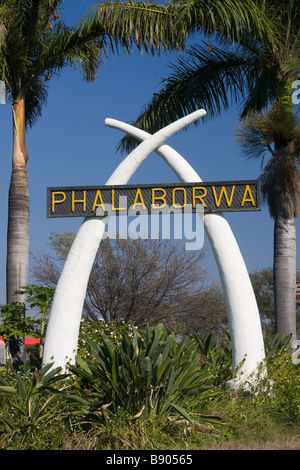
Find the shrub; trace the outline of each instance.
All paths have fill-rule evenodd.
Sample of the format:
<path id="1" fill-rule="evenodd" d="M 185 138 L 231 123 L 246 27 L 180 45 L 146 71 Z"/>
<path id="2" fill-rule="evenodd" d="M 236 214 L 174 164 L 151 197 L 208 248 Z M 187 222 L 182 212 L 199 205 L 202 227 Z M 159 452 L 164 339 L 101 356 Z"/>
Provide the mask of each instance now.
<path id="1" fill-rule="evenodd" d="M 120 345 L 122 341 L 122 332 L 126 332 L 126 333 L 131 339 L 133 336 L 133 332 L 134 326 L 131 322 L 127 323 L 123 320 L 117 323 L 115 320 L 110 320 L 108 323 L 102 320 L 91 322 L 83 318 L 81 322 L 79 337 L 78 348 L 78 355 L 84 357 L 93 358 L 92 354 L 91 349 L 86 340 L 87 337 L 97 343 L 101 341 L 101 335 L 104 334 L 116 345 Z M 143 336 L 144 333 L 143 330 L 138 330 L 140 335 Z"/>
<path id="2" fill-rule="evenodd" d="M 203 342 L 199 335 L 194 331 L 194 337 L 200 350 L 207 369 L 211 371 L 215 378 L 214 381 L 214 385 L 218 387 L 221 386 L 225 386 L 226 382 L 232 378 L 232 351 L 229 333 L 225 330 L 224 332 L 227 338 L 227 341 L 218 339 L 217 341 L 211 332 Z"/>
<path id="3" fill-rule="evenodd" d="M 292 359 L 292 353 L 290 348 L 284 348 L 269 358 L 268 365 L 269 383 L 271 383 L 270 404 L 271 410 L 286 416 L 291 421 L 298 424 L 300 423 L 300 363 L 294 363 Z"/>
<path id="4" fill-rule="evenodd" d="M 9 378 L 4 379 L 3 375 L 0 376 L 0 390 L 7 398 L 1 397 L 2 405 L 0 416 L 1 439 L 0 444 L 8 445 L 9 443 L 16 444 L 18 449 L 28 448 L 28 444 L 33 438 L 38 444 L 38 430 L 42 427 L 46 430 L 49 424 L 62 414 L 62 409 L 56 406 L 57 402 L 54 398 L 59 394 L 59 390 L 55 388 L 54 384 L 65 380 L 66 374 L 59 374 L 60 368 L 50 370 L 52 364 L 50 364 L 40 371 L 36 370 L 28 376 L 19 372 L 15 372 L 12 377 L 11 371 L 7 376 L 13 379 L 8 382 Z"/>
<path id="5" fill-rule="evenodd" d="M 173 412 L 182 414 L 187 419 L 192 420 L 180 404 L 184 398 L 194 395 L 205 397 L 217 392 L 210 387 L 214 376 L 208 373 L 200 364 L 200 353 L 196 341 L 189 342 L 185 339 L 178 341 L 175 334 L 169 334 L 161 323 L 155 328 L 147 327 L 144 336 L 133 326 L 131 336 L 125 329 L 121 331 L 121 342 L 113 342 L 105 333 L 100 333 L 101 342 L 97 343 L 89 338 L 84 337 L 95 360 L 78 356 L 76 366 L 70 367 L 71 372 L 77 377 L 78 381 L 74 394 L 69 397 L 85 415 L 93 418 L 105 415 L 110 410 L 117 414 L 120 410 L 125 411 L 135 417 L 151 415 L 163 417 Z"/>

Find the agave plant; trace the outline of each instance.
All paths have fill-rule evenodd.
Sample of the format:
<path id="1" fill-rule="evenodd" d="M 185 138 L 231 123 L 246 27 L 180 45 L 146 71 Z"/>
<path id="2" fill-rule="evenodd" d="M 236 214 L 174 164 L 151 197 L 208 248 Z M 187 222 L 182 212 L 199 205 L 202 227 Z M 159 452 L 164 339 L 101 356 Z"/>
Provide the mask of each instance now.
<path id="1" fill-rule="evenodd" d="M 122 341 L 120 345 L 113 343 L 105 334 L 101 334 L 101 343 L 97 344 L 86 336 L 86 340 L 96 361 L 77 356 L 77 366 L 70 366 L 70 370 L 78 379 L 75 391 L 69 398 L 79 407 L 79 412 L 91 417 L 97 417 L 105 413 L 108 409 L 117 414 L 119 409 L 124 410 L 134 417 L 150 415 L 158 417 L 167 416 L 175 411 L 191 421 L 192 420 L 182 405 L 183 399 L 192 395 L 207 396 L 213 394 L 211 387 L 212 376 L 202 369 L 199 362 L 200 354 L 196 341 L 187 342 L 185 338 L 178 342 L 175 334 L 169 334 L 161 323 L 155 329 L 148 326 L 145 335 L 141 336 L 140 332 L 135 327 L 131 338 L 126 330 L 122 332 Z"/>
<path id="2" fill-rule="evenodd" d="M 232 373 L 232 355 L 231 336 L 229 331 L 225 330 L 223 331 L 227 337 L 227 341 L 216 341 L 212 333 L 210 333 L 204 342 L 196 332 L 194 332 L 194 337 L 200 351 L 205 361 L 207 371 L 211 371 L 215 378 L 213 385 L 220 386 L 230 380 Z"/>
<path id="3" fill-rule="evenodd" d="M 8 440 L 17 439 L 21 449 L 22 445 L 30 435 L 34 435 L 38 427 L 48 423 L 61 413 L 54 405 L 54 398 L 64 389 L 65 383 L 60 391 L 53 385 L 66 379 L 67 375 L 60 373 L 61 368 L 51 368 L 54 364 L 49 364 L 39 371 L 36 369 L 29 378 L 19 373 L 16 374 L 16 386 L 12 386 L 2 377 L 0 377 L 0 392 L 10 396 L 9 404 L 9 408 L 3 407 L 0 413 L 0 423 L 3 431 L 0 443 Z"/>

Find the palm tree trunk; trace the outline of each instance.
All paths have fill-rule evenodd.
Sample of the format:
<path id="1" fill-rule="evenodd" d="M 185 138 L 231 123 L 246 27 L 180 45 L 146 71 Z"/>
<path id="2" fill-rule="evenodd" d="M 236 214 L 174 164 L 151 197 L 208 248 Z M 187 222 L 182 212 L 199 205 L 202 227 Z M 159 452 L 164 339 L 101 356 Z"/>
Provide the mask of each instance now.
<path id="1" fill-rule="evenodd" d="M 8 222 L 7 241 L 7 264 L 6 268 L 7 298 L 7 303 L 12 303 L 16 302 L 23 303 L 25 308 L 25 295 L 15 294 L 21 287 L 27 285 L 28 277 L 29 235 L 29 196 L 28 177 L 26 167 L 28 156 L 25 141 L 25 106 L 24 99 L 18 99 L 13 102 L 13 144 L 12 171 L 9 192 Z M 9 346 L 13 364 L 19 366 L 24 360 L 25 347 L 22 339 L 18 339 L 10 338 Z"/>
<path id="2" fill-rule="evenodd" d="M 280 337 L 292 334 L 291 343 L 296 340 L 296 240 L 296 234 L 294 217 L 297 212 L 296 208 L 297 204 L 295 200 L 297 196 L 296 192 L 299 186 L 299 180 L 294 178 L 294 173 L 297 169 L 296 165 L 292 166 L 292 170 L 288 174 L 289 162 L 285 157 L 284 167 L 281 168 L 277 161 L 277 178 L 279 181 L 279 185 L 275 184 L 275 187 L 281 187 L 276 196 L 275 201 L 275 212 L 272 208 L 275 223 L 274 228 L 274 289 L 275 323 L 276 332 Z M 294 111 L 292 97 L 292 83 L 290 79 L 278 86 L 278 91 L 277 102 L 281 107 L 281 112 L 282 118 L 289 122 L 294 122 Z M 279 141 L 275 140 L 275 149 L 279 154 L 282 149 L 282 143 L 279 137 Z M 292 140 L 284 150 L 289 150 L 292 156 L 294 152 L 294 145 Z M 294 193 L 292 198 L 288 189 L 293 189 Z M 285 179 L 285 183 L 282 183 L 283 174 Z"/>
<path id="3" fill-rule="evenodd" d="M 296 339 L 296 234 L 294 218 L 288 219 L 287 220 L 280 216 L 275 217 L 274 240 L 274 281 L 275 319 L 276 331 L 280 337 L 292 334 L 291 343 Z"/>

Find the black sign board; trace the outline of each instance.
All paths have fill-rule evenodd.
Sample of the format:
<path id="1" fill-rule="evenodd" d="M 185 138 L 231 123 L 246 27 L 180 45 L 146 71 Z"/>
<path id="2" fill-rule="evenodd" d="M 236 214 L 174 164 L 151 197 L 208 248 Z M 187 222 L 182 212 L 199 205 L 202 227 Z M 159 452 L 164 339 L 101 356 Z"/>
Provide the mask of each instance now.
<path id="1" fill-rule="evenodd" d="M 242 211 L 257 211 L 261 209 L 260 192 L 260 186 L 258 181 L 236 181 L 234 182 L 184 183 L 153 185 L 125 185 L 82 187 L 55 187 L 47 188 L 47 217 L 84 217 L 106 215 L 134 215 L 140 213 L 152 214 L 157 213 L 196 212 L 199 205 L 203 205 L 205 213 L 213 212 Z"/>

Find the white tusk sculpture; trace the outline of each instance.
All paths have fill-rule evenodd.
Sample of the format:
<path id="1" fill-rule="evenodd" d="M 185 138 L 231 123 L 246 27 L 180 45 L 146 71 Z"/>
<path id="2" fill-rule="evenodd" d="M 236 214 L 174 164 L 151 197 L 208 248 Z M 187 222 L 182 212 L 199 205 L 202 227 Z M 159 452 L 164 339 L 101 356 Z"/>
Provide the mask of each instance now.
<path id="1" fill-rule="evenodd" d="M 108 220 L 108 217 L 89 217 L 84 220 L 71 247 L 56 288 L 46 333 L 43 357 L 43 364 L 53 363 L 53 367 L 66 367 L 67 363 L 74 363 L 77 349 L 79 329 L 87 286 L 94 260 Z M 206 110 L 198 110 L 160 130 L 143 142 L 124 159 L 110 177 L 105 185 L 119 185 L 126 184 L 145 159 L 151 152 L 160 147 L 165 140 L 193 122 L 206 115 Z"/>
<path id="2" fill-rule="evenodd" d="M 265 352 L 258 307 L 246 266 L 235 238 L 230 227 L 222 213 L 204 214 L 204 227 L 212 249 L 217 264 L 224 293 L 231 336 L 233 369 L 237 373 L 237 377 L 228 384 L 233 387 L 237 387 L 247 380 L 251 381 L 250 375 L 254 373 L 253 380 L 258 366 L 264 362 Z M 170 167 L 175 173 L 181 182 L 201 182 L 202 180 L 188 162 L 177 152 L 168 145 L 162 145 L 156 152 Z M 105 124 L 110 127 L 118 129 L 140 140 L 150 138 L 148 133 L 123 122 L 112 119 L 106 119 Z"/>
<path id="3" fill-rule="evenodd" d="M 231 334 L 232 346 L 233 372 L 239 368 L 237 377 L 229 385 L 237 387 L 246 380 L 251 380 L 250 375 L 256 372 L 259 364 L 264 361 L 265 354 L 258 309 L 248 273 L 237 243 L 227 222 L 222 214 L 206 214 L 204 218 L 205 229 L 217 263 L 225 297 Z M 54 366 L 66 366 L 67 362 L 74 363 L 82 310 L 89 276 L 108 218 L 102 217 L 85 218 L 73 243 L 57 286 L 47 329 L 43 360 L 44 365 L 54 361 Z M 106 183 L 107 185 L 126 184 L 145 158 L 154 150 L 159 154 L 183 182 L 200 182 L 201 179 L 185 159 L 169 146 L 161 144 L 169 137 L 187 125 L 205 115 L 205 110 L 199 110 L 159 131 L 152 136 L 144 131 L 116 120 L 106 119 L 106 125 L 119 129 L 143 141 L 118 167 Z"/>

